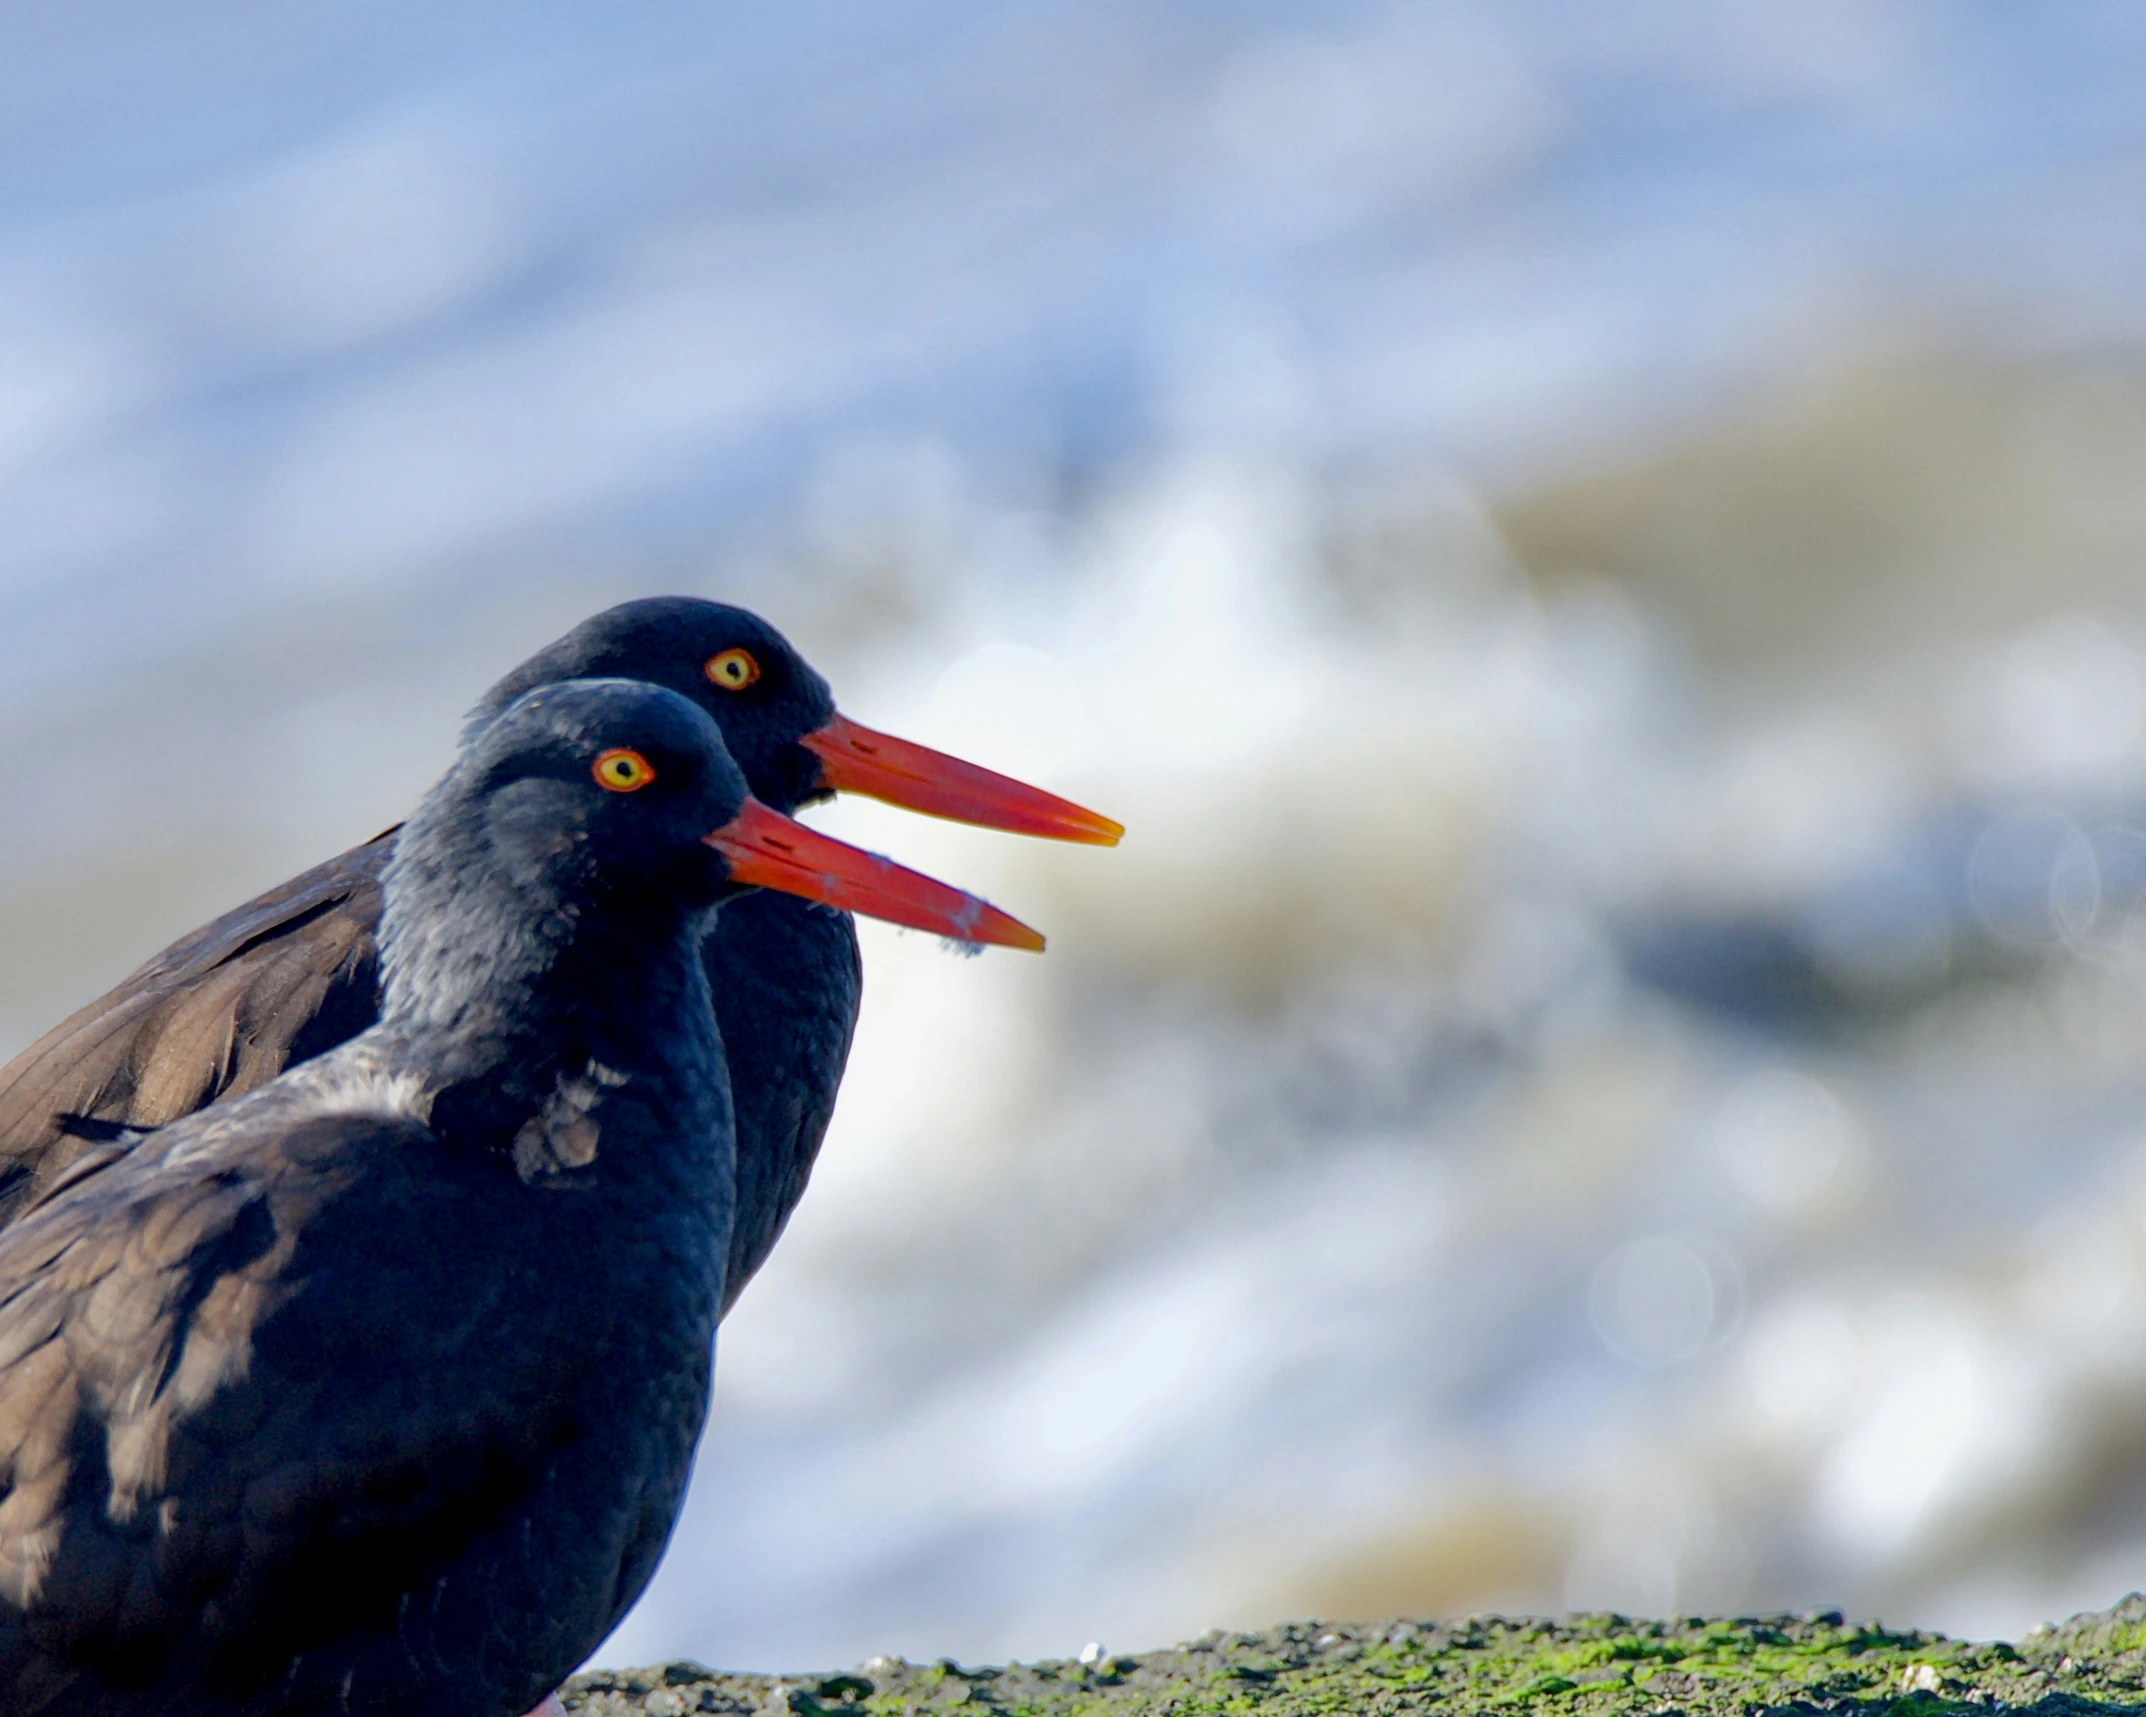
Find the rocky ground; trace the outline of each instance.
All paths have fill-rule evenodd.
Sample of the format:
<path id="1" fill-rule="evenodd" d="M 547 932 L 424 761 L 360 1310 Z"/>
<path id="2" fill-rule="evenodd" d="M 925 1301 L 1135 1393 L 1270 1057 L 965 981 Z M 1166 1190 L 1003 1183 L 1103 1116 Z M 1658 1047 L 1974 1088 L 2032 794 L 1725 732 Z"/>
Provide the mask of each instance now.
<path id="1" fill-rule="evenodd" d="M 568 1711 L 598 1717 L 655 1714 L 873 1713 L 907 1717 L 952 1710 L 1020 1716 L 1245 1713 L 1296 1714 L 1533 1711 L 1581 1717 L 1610 1713 L 1892 1712 L 2017 1711 L 2045 1714 L 2146 1713 L 2146 1597 L 2134 1595 L 2113 1609 L 2033 1632 L 2017 1644 L 1975 1643 L 1845 1621 L 1838 1613 L 1655 1623 L 1605 1613 L 1550 1620 L 1483 1618 L 1456 1623 L 1288 1624 L 1260 1633 L 1216 1633 L 1161 1651 L 993 1667 L 875 1658 L 853 1671 L 778 1677 L 721 1673 L 691 1662 L 578 1676 L 566 1690 Z"/>

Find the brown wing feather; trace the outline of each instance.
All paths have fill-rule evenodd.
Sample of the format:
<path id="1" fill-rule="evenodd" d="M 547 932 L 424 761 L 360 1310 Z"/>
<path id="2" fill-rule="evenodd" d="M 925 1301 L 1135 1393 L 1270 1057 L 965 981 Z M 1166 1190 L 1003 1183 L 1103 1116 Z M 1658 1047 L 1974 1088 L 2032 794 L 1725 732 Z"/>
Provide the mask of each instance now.
<path id="1" fill-rule="evenodd" d="M 284 1119 L 284 1089 L 146 1142 L 137 1157 L 53 1200 L 0 1237 L 0 1711 L 190 1712 L 205 1686 L 229 1686 L 237 1711 L 280 1677 L 357 1687 L 355 1709 L 403 1708 L 475 1630 L 493 1579 L 533 1574 L 513 1555 L 465 1561 L 527 1503 L 565 1447 L 587 1437 L 589 1322 L 587 1296 L 534 1294 L 487 1180 L 512 1177 L 441 1151 L 422 1126 L 380 1115 Z M 599 1607 L 614 1575 L 602 1566 L 564 1577 L 550 1598 Z M 438 1613 L 421 1620 L 405 1613 L 414 1593 Z M 334 1703 L 317 1689 L 295 1701 L 307 1711 Z M 547 1594 L 528 1589 L 505 1600 L 535 1607 Z M 513 1710 L 534 1702 L 541 1688 L 515 1689 Z"/>
<path id="2" fill-rule="evenodd" d="M 0 1224 L 6 1223 L 90 1148 L 91 1141 L 69 1130 L 69 1118 L 134 1127 L 159 1127 L 220 1098 L 257 1088 L 286 1068 L 356 1034 L 374 1018 L 381 873 L 393 848 L 394 829 L 237 908 L 169 946 L 108 993 L 70 1015 L 0 1070 Z"/>

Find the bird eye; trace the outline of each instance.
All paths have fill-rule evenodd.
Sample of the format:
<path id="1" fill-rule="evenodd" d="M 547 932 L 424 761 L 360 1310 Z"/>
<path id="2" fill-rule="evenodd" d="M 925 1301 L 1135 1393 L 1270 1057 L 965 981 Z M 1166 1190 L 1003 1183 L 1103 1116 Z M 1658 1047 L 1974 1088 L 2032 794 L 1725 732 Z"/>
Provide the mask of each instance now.
<path id="1" fill-rule="evenodd" d="M 630 793 L 648 785 L 655 779 L 656 772 L 646 758 L 636 751 L 624 748 L 605 750 L 594 762 L 592 772 L 597 783 L 606 790 L 619 793 Z"/>
<path id="2" fill-rule="evenodd" d="M 749 650 L 732 647 L 709 658 L 704 665 L 705 676 L 715 685 L 727 691 L 740 691 L 752 685 L 761 675 L 761 667 Z"/>

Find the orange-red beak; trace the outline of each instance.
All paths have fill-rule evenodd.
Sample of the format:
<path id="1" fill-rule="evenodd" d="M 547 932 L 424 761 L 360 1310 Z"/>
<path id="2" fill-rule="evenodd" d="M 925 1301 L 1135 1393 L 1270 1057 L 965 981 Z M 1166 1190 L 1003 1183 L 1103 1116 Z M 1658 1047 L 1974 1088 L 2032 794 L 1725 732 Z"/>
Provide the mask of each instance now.
<path id="1" fill-rule="evenodd" d="M 981 899 L 809 829 L 749 798 L 732 822 L 701 838 L 725 858 L 734 881 L 768 888 L 960 940 L 1042 951 L 1045 945 L 1042 935 Z"/>
<path id="2" fill-rule="evenodd" d="M 800 742 L 822 760 L 824 783 L 833 790 L 864 794 L 909 810 L 1014 833 L 1101 845 L 1116 845 L 1124 832 L 1121 824 L 1049 793 L 931 749 L 882 734 L 838 715 Z"/>

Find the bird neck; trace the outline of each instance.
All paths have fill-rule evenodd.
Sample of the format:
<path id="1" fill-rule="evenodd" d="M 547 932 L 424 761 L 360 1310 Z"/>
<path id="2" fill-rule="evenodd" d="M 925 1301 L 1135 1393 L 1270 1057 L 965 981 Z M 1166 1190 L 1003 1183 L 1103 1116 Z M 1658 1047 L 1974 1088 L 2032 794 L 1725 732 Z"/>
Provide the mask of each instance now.
<path id="1" fill-rule="evenodd" d="M 591 910 L 585 903 L 575 914 L 524 914 L 516 935 L 486 939 L 469 934 L 470 915 L 463 913 L 452 941 L 433 942 L 407 923 L 388 944 L 388 968 L 378 1040 L 390 1060 L 420 1077 L 429 1122 L 442 1137 L 495 1154 L 526 1183 L 567 1187 L 609 1186 L 617 1197 L 651 1199 L 655 1208 L 715 1208 L 724 1204 L 733 1167 L 733 1113 L 725 1062 L 698 945 L 707 914 L 652 918 L 644 912 Z"/>
<path id="2" fill-rule="evenodd" d="M 383 973 L 381 1022 L 403 1040 L 421 1041 L 435 1063 L 470 1078 L 512 1071 L 516 1082 L 547 1087 L 553 1072 L 594 1060 L 626 1072 L 659 1072 L 711 1053 L 707 982 L 697 951 L 710 912 L 661 896 L 601 899 L 535 899 L 504 876 L 457 875 L 446 910 L 431 910 L 436 892 L 422 874 L 391 887 L 382 927 Z"/>

